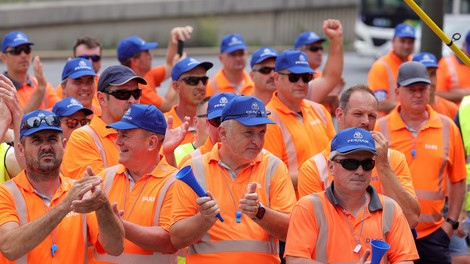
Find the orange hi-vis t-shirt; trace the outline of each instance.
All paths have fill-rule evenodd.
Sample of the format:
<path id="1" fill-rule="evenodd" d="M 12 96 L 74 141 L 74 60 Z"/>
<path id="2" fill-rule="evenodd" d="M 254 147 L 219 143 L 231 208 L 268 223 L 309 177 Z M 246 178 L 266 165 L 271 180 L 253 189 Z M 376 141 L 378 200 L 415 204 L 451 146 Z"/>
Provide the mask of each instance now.
<path id="1" fill-rule="evenodd" d="M 447 180 L 453 183 L 462 181 L 466 179 L 465 156 L 461 135 L 455 123 L 449 118 L 436 112 L 428 105 L 425 110 L 429 113 L 429 119 L 418 132 L 417 138 L 413 134 L 407 127 L 399 113 L 401 108 L 400 105 L 388 115 L 379 119 L 376 125 L 376 130 L 381 132 L 388 139 L 390 147 L 402 152 L 405 156 L 410 170 L 416 194 L 421 207 L 421 212 L 418 225 L 415 230 L 418 232 L 418 239 L 426 236 L 432 233 L 439 228 L 444 221 L 442 214 L 444 206 L 447 189 Z"/>
<path id="2" fill-rule="evenodd" d="M 441 58 L 438 63 L 438 68 L 436 72 L 437 78 L 436 91 L 442 91 L 447 92 L 453 88 L 461 88 L 470 89 L 470 68 L 462 62 L 460 62 L 454 54 Z"/>
<path id="3" fill-rule="evenodd" d="M 210 96 L 214 95 L 218 93 L 229 92 L 234 93 L 238 95 L 252 95 L 254 91 L 254 84 L 249 74 L 243 71 L 244 80 L 243 81 L 243 85 L 240 91 L 237 91 L 233 85 L 233 84 L 228 81 L 224 73 L 223 69 L 221 69 L 208 81 L 206 92 L 206 96 Z"/>
<path id="4" fill-rule="evenodd" d="M 173 105 L 169 112 L 164 113 L 165 118 L 168 119 L 169 115 L 173 117 L 173 128 L 176 128 L 182 125 L 184 123 L 183 122 L 178 115 L 176 111 L 177 105 L 174 106 Z M 190 127 L 185 137 L 181 143 L 179 144 L 181 145 L 194 142 L 195 140 L 196 131 L 194 127 Z"/>
<path id="5" fill-rule="evenodd" d="M 33 76 L 28 75 L 25 83 L 21 83 L 14 80 L 10 79 L 13 83 L 17 91 L 17 95 L 19 103 L 22 109 L 24 109 L 26 105 L 30 102 L 37 88 L 38 84 L 37 79 Z M 54 107 L 55 103 L 61 100 L 57 95 L 53 86 L 49 83 L 46 84 L 45 96 L 38 109 L 44 110 Z M 5 76 L 8 77 L 8 76 L 5 72 Z"/>
<path id="6" fill-rule="evenodd" d="M 90 166 L 95 173 L 97 173 L 108 167 L 113 166 L 118 164 L 119 153 L 119 149 L 116 144 L 117 134 L 118 134 L 116 130 L 112 128 L 106 128 L 106 123 L 98 116 L 94 116 L 89 126 L 79 128 L 73 131 L 69 139 L 68 139 L 61 167 L 63 173 L 74 179 L 79 179 L 83 177 L 87 167 Z M 96 138 L 89 133 L 90 128 L 93 131 Z"/>
<path id="7" fill-rule="evenodd" d="M 187 257 L 187 263 L 216 264 L 222 263 L 229 264 L 235 264 L 247 262 L 254 263 L 280 263 L 277 247 L 278 240 L 272 236 L 252 219 L 243 214 L 240 223 L 236 223 L 236 212 L 239 206 L 239 201 L 246 192 L 249 183 L 258 182 L 257 192 L 259 196 L 259 202 L 273 210 L 286 214 L 290 213 L 295 203 L 295 196 L 292 184 L 285 165 L 281 160 L 269 153 L 263 151 L 246 167 L 234 177 L 234 172 L 222 163 L 218 151 L 221 143 L 217 143 L 210 152 L 198 157 L 189 160 L 185 165 L 192 165 L 194 173 L 199 165 L 203 170 L 202 175 L 195 173 L 197 180 L 205 190 L 211 192 L 221 211 L 224 222 L 217 221 L 199 242 L 190 246 Z M 174 188 L 171 221 L 172 225 L 181 220 L 196 215 L 198 210 L 196 193 L 182 181 L 176 181 Z M 228 242 L 231 246 L 228 251 L 225 246 Z M 229 197 L 231 192 L 233 199 Z"/>
<path id="8" fill-rule="evenodd" d="M 457 114 L 458 110 L 458 105 L 446 99 L 439 96 L 435 96 L 435 104 L 431 106 L 435 111 L 448 117 L 454 120 Z"/>
<path id="9" fill-rule="evenodd" d="M 214 144 L 210 138 L 211 137 L 208 137 L 203 145 L 193 151 L 187 155 L 183 157 L 178 165 L 178 168 L 182 168 L 182 167 L 186 162 L 188 160 L 195 157 L 200 156 L 207 153 L 211 151 L 214 145 Z"/>
<path id="10" fill-rule="evenodd" d="M 343 209 L 334 194 L 334 184 L 323 192 L 302 197 L 297 203 L 291 214 L 286 244 L 285 255 L 290 256 L 315 260 L 325 263 L 357 263 L 367 248 L 371 250 L 371 240 L 384 240 L 390 245 L 390 249 L 386 252 L 387 263 L 396 263 L 402 261 L 411 261 L 419 258 L 413 237 L 407 221 L 400 207 L 393 199 L 377 194 L 373 187 L 369 186 L 366 191 L 370 194 L 370 201 L 364 209 L 355 216 Z M 358 253 L 354 252 L 359 240 L 361 247 Z M 383 258 L 380 263 L 385 263 Z"/>
<path id="11" fill-rule="evenodd" d="M 330 173 L 328 169 L 328 161 L 330 153 L 330 143 L 327 148 L 304 162 L 301 167 L 298 174 L 298 187 L 299 197 L 302 197 L 311 194 L 323 191 L 330 186 L 334 178 Z M 416 194 L 414 189 L 410 171 L 404 154 L 394 149 L 389 149 L 388 157 L 390 166 L 402 186 L 411 194 L 416 198 Z M 383 187 L 376 168 L 375 167 L 372 171 L 370 184 L 375 188 L 378 193 L 384 194 Z"/>
<path id="12" fill-rule="evenodd" d="M 118 168 L 109 168 L 102 171 L 97 175 L 103 179 L 103 185 L 108 181 L 106 179 L 108 170 L 115 170 L 115 174 L 114 179 L 109 186 L 109 190 L 103 186 L 104 191 L 106 191 L 108 199 L 111 204 L 116 202 L 119 209 L 124 211 L 122 218 L 127 221 L 144 227 L 159 226 L 169 232 L 173 188 L 174 176 L 177 170 L 168 164 L 165 159 L 162 159 L 151 173 L 144 175 L 136 183 L 131 183 L 130 176 L 123 165 L 116 165 Z M 117 262 L 124 263 L 118 260 L 125 255 L 141 255 L 149 257 L 150 261 L 154 252 L 142 248 L 125 238 L 124 245 L 124 250 L 121 256 L 115 257 L 104 255 Z M 90 233 L 93 240 L 97 240 L 98 226 L 96 218 L 91 222 L 90 229 Z M 111 263 L 99 260 L 106 260 L 99 257 L 104 252 L 94 252 L 95 263 Z M 160 211 L 157 212 L 157 208 L 160 204 Z M 154 219 L 158 215 L 158 219 Z"/>
<path id="13" fill-rule="evenodd" d="M 139 86 L 142 90 L 142 96 L 140 100 L 140 104 L 152 104 L 159 108 L 163 100 L 163 98 L 157 93 L 157 89 L 165 79 L 166 70 L 164 64 L 153 68 L 145 74 L 144 78 L 147 82 L 147 85 L 140 84 Z"/>
<path id="14" fill-rule="evenodd" d="M 85 220 L 88 222 L 89 216 L 94 215 L 94 213 L 87 214 L 86 216 L 70 211 L 50 234 L 27 254 L 28 263 L 84 263 L 87 244 L 90 240 L 84 237 L 86 225 Z M 31 222 L 38 219 L 60 203 L 64 201 L 65 197 L 69 194 L 73 184 L 72 180 L 66 177 L 60 176 L 60 186 L 58 190 L 52 198 L 50 208 L 45 204 L 43 198 L 34 189 L 28 180 L 24 171 L 23 171 L 10 181 L 16 185 L 24 200 L 26 206 L 25 211 L 27 217 L 26 222 Z M 0 187 L 0 226 L 9 222 L 15 222 L 20 224 L 20 228 L 25 224 L 20 222 L 20 215 L 17 210 L 15 200 L 12 194 L 3 183 Z M 14 261 L 9 261 L 0 253 L 0 263 L 17 263 Z M 51 254 L 51 248 L 52 244 L 56 244 L 58 248 L 53 257 Z"/>
<path id="15" fill-rule="evenodd" d="M 97 89 L 99 79 L 99 75 L 96 75 L 95 78 L 95 94 L 92 100 L 92 109 L 94 113 L 92 114 L 96 115 L 101 116 L 101 107 L 99 103 L 99 101 L 97 97 Z M 63 99 L 64 99 L 62 86 L 60 83 L 56 88 L 56 92 L 57 96 Z"/>

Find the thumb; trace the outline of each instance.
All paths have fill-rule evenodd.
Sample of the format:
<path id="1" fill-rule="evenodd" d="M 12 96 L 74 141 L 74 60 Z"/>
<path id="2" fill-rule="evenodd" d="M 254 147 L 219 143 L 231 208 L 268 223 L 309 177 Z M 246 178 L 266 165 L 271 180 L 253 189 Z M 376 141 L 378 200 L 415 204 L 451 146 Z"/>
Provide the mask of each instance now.
<path id="1" fill-rule="evenodd" d="M 359 263 L 365 263 L 370 255 L 371 253 L 369 249 L 366 249 L 366 250 L 363 256 L 360 258 Z"/>
<path id="2" fill-rule="evenodd" d="M 95 174 L 90 166 L 87 166 L 86 173 L 85 172 L 85 177 L 90 176 L 95 176 Z"/>
<path id="3" fill-rule="evenodd" d="M 173 118 L 170 114 L 170 116 L 168 116 L 167 121 L 167 130 L 170 129 L 174 128 L 173 127 Z"/>
<path id="4" fill-rule="evenodd" d="M 257 184 L 258 183 L 254 182 L 250 184 L 249 187 L 248 193 L 250 194 L 251 193 L 255 193 L 257 188 Z"/>

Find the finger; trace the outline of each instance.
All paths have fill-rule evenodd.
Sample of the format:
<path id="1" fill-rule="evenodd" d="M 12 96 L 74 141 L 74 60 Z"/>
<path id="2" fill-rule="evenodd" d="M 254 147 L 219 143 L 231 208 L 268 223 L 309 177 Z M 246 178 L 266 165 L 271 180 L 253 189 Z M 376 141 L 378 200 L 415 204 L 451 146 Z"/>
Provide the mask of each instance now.
<path id="1" fill-rule="evenodd" d="M 257 188 L 257 184 L 258 183 L 254 182 L 250 184 L 249 183 L 249 187 L 248 194 L 253 193 L 255 193 Z"/>
<path id="2" fill-rule="evenodd" d="M 95 174 L 90 166 L 87 166 L 85 176 L 95 176 Z"/>
<path id="3" fill-rule="evenodd" d="M 167 130 L 172 129 L 173 127 L 173 118 L 171 115 L 167 117 Z"/>
<path id="4" fill-rule="evenodd" d="M 364 254 L 360 259 L 360 263 L 365 263 L 370 255 L 370 250 L 368 249 L 367 248 Z"/>

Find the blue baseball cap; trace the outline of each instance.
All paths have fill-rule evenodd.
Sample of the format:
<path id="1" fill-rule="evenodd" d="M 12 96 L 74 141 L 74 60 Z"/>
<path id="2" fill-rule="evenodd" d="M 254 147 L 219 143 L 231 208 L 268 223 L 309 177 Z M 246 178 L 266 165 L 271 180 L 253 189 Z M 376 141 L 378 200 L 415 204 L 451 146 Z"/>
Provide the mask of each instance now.
<path id="1" fill-rule="evenodd" d="M 92 63 L 88 60 L 81 58 L 76 58 L 74 59 L 68 60 L 65 65 L 62 74 L 62 81 L 66 79 L 67 78 L 77 79 L 83 76 L 96 76 L 96 74 L 93 69 Z"/>
<path id="2" fill-rule="evenodd" d="M 70 116 L 74 114 L 79 111 L 83 111 L 86 115 L 92 115 L 93 111 L 89 108 L 85 108 L 78 100 L 73 97 L 68 97 L 57 102 L 52 109 L 52 112 L 59 117 L 68 116 Z"/>
<path id="3" fill-rule="evenodd" d="M 158 43 L 156 42 L 146 42 L 142 39 L 137 36 L 133 36 L 126 38 L 122 39 L 118 45 L 117 49 L 117 53 L 118 59 L 121 63 L 125 62 L 128 59 L 132 57 L 138 53 L 145 50 L 155 49 L 158 45 Z"/>
<path id="4" fill-rule="evenodd" d="M 330 160 L 334 158 L 337 154 L 346 154 L 357 151 L 364 150 L 369 152 L 377 156 L 378 155 L 376 151 L 375 142 L 370 132 L 366 130 L 359 128 L 349 128 L 341 131 L 337 133 L 331 142 Z"/>
<path id="5" fill-rule="evenodd" d="M 228 120 L 234 119 L 246 126 L 253 126 L 265 124 L 275 124 L 275 122 L 268 118 L 267 112 L 264 105 L 262 101 L 252 96 L 237 96 L 232 99 L 223 107 L 221 115 L 221 122 Z"/>
<path id="6" fill-rule="evenodd" d="M 282 70 L 288 70 L 293 73 L 297 74 L 306 73 L 314 73 L 314 70 L 309 67 L 307 55 L 304 52 L 292 50 L 286 50 L 279 54 L 276 60 L 275 67 L 275 71 L 278 72 Z"/>
<path id="7" fill-rule="evenodd" d="M 236 97 L 236 94 L 228 92 L 224 92 L 226 93 L 219 93 L 211 97 L 208 102 L 207 115 L 208 120 L 221 117 L 222 113 L 222 110 L 229 101 Z"/>
<path id="8" fill-rule="evenodd" d="M 311 43 L 320 42 L 324 42 L 326 39 L 319 37 L 315 32 L 311 32 L 307 31 L 308 32 L 303 32 L 298 35 L 294 43 L 294 49 L 298 49 L 304 45 L 313 44 Z"/>
<path id="9" fill-rule="evenodd" d="M 255 51 L 252 55 L 252 57 L 250 63 L 251 67 L 252 67 L 256 64 L 260 63 L 267 59 L 272 58 L 277 58 L 277 57 L 279 53 L 274 49 L 270 47 L 264 47 Z"/>
<path id="10" fill-rule="evenodd" d="M 172 72 L 171 76 L 174 81 L 178 80 L 181 75 L 186 72 L 190 71 L 195 68 L 199 66 L 202 66 L 206 71 L 213 67 L 213 64 L 210 62 L 201 62 L 192 57 L 186 57 L 186 58 L 176 63 L 172 70 Z"/>
<path id="11" fill-rule="evenodd" d="M 465 40 L 467 54 L 470 54 L 470 29 L 467 33 Z"/>
<path id="12" fill-rule="evenodd" d="M 149 104 L 133 104 L 127 111 L 120 121 L 110 124 L 105 127 L 109 128 L 113 128 L 117 130 L 127 130 L 132 129 L 139 128 L 162 135 L 166 135 L 165 134 L 167 127 L 167 123 L 165 118 L 162 112 L 158 108 L 153 105 Z"/>
<path id="13" fill-rule="evenodd" d="M 409 24 L 405 23 L 399 23 L 395 28 L 394 37 L 396 36 L 404 38 L 406 37 L 416 39 L 415 28 Z"/>
<path id="14" fill-rule="evenodd" d="M 123 85 L 131 80 L 136 79 L 138 83 L 147 84 L 144 78 L 137 76 L 133 70 L 126 66 L 120 65 L 114 65 L 116 66 L 111 66 L 105 69 L 102 73 L 99 79 L 98 84 L 98 91 L 104 91 L 107 87 L 111 85 L 116 86 Z"/>
<path id="15" fill-rule="evenodd" d="M 22 32 L 18 31 L 13 31 L 8 33 L 4 36 L 4 37 L 2 41 L 2 52 L 5 53 L 6 49 L 9 47 L 15 47 L 26 44 L 30 45 L 34 45 L 34 43 L 29 41 L 26 34 Z"/>
<path id="16" fill-rule="evenodd" d="M 28 136 L 40 131 L 45 130 L 53 130 L 57 131 L 62 132 L 59 117 L 52 112 L 44 110 L 36 110 L 31 112 L 24 115 L 21 121 L 20 140 L 24 136 Z M 25 125 L 28 124 L 33 127 L 29 128 Z"/>
<path id="17" fill-rule="evenodd" d="M 228 34 L 230 35 L 225 35 L 222 40 L 220 47 L 220 53 L 224 53 L 225 52 L 229 53 L 233 52 L 237 50 L 246 50 L 247 48 L 246 44 L 244 42 L 243 37 L 239 34 Z"/>
<path id="18" fill-rule="evenodd" d="M 414 55 L 412 60 L 415 61 L 419 62 L 425 65 L 427 69 L 428 68 L 438 68 L 437 60 L 435 56 L 431 53 L 425 52 L 421 52 L 421 53 Z"/>

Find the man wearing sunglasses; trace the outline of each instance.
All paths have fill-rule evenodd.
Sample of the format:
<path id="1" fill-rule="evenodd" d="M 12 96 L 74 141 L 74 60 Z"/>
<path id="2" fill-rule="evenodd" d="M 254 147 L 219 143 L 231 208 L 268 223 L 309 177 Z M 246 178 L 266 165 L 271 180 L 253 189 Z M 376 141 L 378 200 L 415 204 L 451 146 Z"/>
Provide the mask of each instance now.
<path id="1" fill-rule="evenodd" d="M 385 253 L 386 263 L 403 263 L 412 264 L 414 260 L 419 258 L 410 228 L 400 207 L 393 199 L 380 194 L 370 185 L 372 168 L 374 168 L 377 154 L 374 140 L 370 132 L 360 128 L 349 128 L 341 131 L 335 136 L 331 143 L 331 151 L 328 162 L 328 169 L 334 178 L 333 183 L 323 192 L 308 195 L 301 198 L 294 208 L 291 214 L 286 244 L 287 263 L 291 264 L 300 263 L 312 263 L 316 260 L 320 263 L 364 263 L 369 256 L 372 248 L 371 241 L 380 240 L 387 242 L 390 246 L 389 250 Z"/>
<path id="2" fill-rule="evenodd" d="M 27 37 L 25 33 L 17 31 L 12 31 L 5 35 L 2 42 L 2 51 L 1 58 L 7 68 L 5 74 L 13 83 L 16 88 L 20 104 L 26 114 L 27 113 L 39 109 L 49 109 L 60 99 L 56 94 L 54 87 L 46 81 L 43 71 L 43 67 L 37 55 L 34 59 L 33 66 L 35 76 L 28 75 L 28 70 L 32 61 L 31 46 L 34 45 Z"/>
<path id="3" fill-rule="evenodd" d="M 274 82 L 274 76 L 275 62 L 278 52 L 272 48 L 268 47 L 262 47 L 254 52 L 250 61 L 251 70 L 250 75 L 253 81 L 254 85 L 254 89 L 253 96 L 259 99 L 266 105 L 268 104 L 271 99 L 273 94 L 276 90 L 276 86 Z"/>
<path id="4" fill-rule="evenodd" d="M 116 145 L 117 131 L 111 128 L 106 128 L 107 124 L 118 122 L 131 106 L 133 104 L 139 103 L 142 92 L 138 85 L 147 83 L 144 79 L 136 75 L 130 68 L 120 65 L 109 67 L 103 71 L 98 84 L 98 97 L 101 106 L 102 112 L 101 116 L 97 115 L 94 116 L 89 126 L 85 126 L 75 130 L 71 135 L 68 141 L 61 170 L 72 178 L 77 179 L 82 178 L 86 170 L 86 166 L 90 166 L 94 171 L 100 171 L 107 167 L 118 164 L 119 151 Z"/>
<path id="5" fill-rule="evenodd" d="M 69 97 L 56 103 L 54 107 L 52 108 L 52 112 L 56 114 L 59 117 L 63 134 L 64 139 L 69 139 L 72 132 L 76 129 L 86 125 L 89 125 L 91 121 L 90 116 L 93 115 L 93 111 L 89 108 L 85 108 L 78 100 L 72 97 Z"/>

